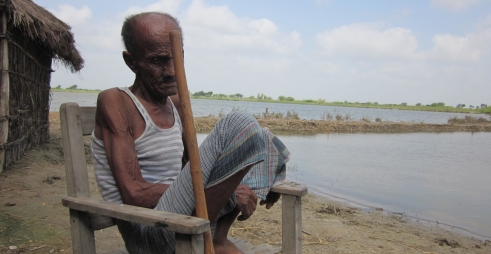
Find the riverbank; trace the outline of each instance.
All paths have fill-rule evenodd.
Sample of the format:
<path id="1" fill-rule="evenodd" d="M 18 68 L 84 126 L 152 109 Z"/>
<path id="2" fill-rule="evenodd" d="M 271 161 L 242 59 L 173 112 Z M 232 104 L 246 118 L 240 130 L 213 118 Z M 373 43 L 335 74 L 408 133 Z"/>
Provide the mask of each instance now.
<path id="1" fill-rule="evenodd" d="M 491 132 L 491 123 L 486 123 L 446 124 L 409 123 L 403 122 L 368 122 L 360 121 L 310 120 L 288 119 L 277 119 L 259 118 L 258 121 L 261 126 L 276 132 L 288 132 L 293 133 L 297 132 L 306 133 L 397 133 L 420 132 Z M 211 131 L 220 117 L 196 117 L 194 120 L 197 133 L 207 133 Z"/>
<path id="2" fill-rule="evenodd" d="M 61 205 L 61 197 L 66 195 L 66 188 L 58 113 L 51 113 L 50 118 L 50 141 L 29 151 L 10 168 L 0 174 L 0 253 L 71 253 L 70 228 L 68 217 L 68 210 Z M 399 214 L 389 214 L 377 209 L 366 212 L 343 203 L 309 194 L 302 199 L 303 235 L 303 253 L 491 253 L 491 242 L 474 239 L 442 228 L 438 225 L 420 223 L 406 219 Z M 280 245 L 281 241 L 281 202 L 268 211 L 260 206 L 248 221 L 234 223 L 230 232 L 232 236 L 248 240 L 254 244 Z M 122 247 L 123 243 L 117 229 L 114 227 L 96 232 L 98 250 L 103 253 L 115 248 Z M 92 197 L 100 197 L 97 190 L 92 167 L 89 165 L 89 179 Z M 86 149 L 88 149 L 88 139 L 86 139 Z"/>

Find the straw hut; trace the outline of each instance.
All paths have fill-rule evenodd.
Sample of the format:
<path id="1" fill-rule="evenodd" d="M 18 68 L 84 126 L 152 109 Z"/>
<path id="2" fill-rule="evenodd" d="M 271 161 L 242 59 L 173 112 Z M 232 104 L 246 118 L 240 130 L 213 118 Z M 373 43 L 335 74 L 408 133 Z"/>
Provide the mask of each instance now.
<path id="1" fill-rule="evenodd" d="M 0 66 L 1 70 L 0 85 L 0 172 L 22 156 L 27 149 L 40 144 L 49 139 L 48 122 L 50 99 L 50 81 L 52 70 L 52 62 L 62 64 L 73 72 L 78 72 L 83 66 L 84 61 L 75 47 L 74 35 L 70 32 L 71 27 L 58 19 L 45 9 L 39 6 L 30 0 L 0 0 Z"/>

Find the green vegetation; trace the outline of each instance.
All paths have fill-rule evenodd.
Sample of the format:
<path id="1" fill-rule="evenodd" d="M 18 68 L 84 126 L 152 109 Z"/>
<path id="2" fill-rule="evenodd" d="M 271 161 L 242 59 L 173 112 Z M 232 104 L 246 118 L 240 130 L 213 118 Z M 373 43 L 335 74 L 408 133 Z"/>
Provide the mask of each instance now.
<path id="1" fill-rule="evenodd" d="M 51 89 L 52 92 L 63 92 L 82 93 L 98 93 L 102 91 L 103 90 L 97 89 L 93 89 L 95 90 L 89 89 L 81 89 L 77 87 L 79 86 L 75 84 L 70 86 L 65 89 L 62 88 L 61 85 L 59 85 Z"/>
<path id="2" fill-rule="evenodd" d="M 315 100 L 311 99 L 297 100 L 293 97 L 280 95 L 277 100 L 262 93 L 258 93 L 257 96 L 253 96 L 245 97 L 241 94 L 230 95 L 220 94 L 215 94 L 211 91 L 207 92 L 200 91 L 192 94 L 191 98 L 204 99 L 227 100 L 234 100 L 258 102 L 283 103 L 292 104 L 306 104 L 315 105 L 332 106 L 349 107 L 370 108 L 391 109 L 404 110 L 427 111 L 463 113 L 484 113 L 491 114 L 491 106 L 488 107 L 487 104 L 482 104 L 478 106 L 469 105 L 467 108 L 465 104 L 459 104 L 455 107 L 446 105 L 442 102 L 435 102 L 430 104 L 424 105 L 421 103 L 417 103 L 414 105 L 410 105 L 406 102 L 398 104 L 380 104 L 377 102 L 351 102 L 345 101 L 341 102 L 337 101 L 331 102 L 326 102 L 325 99 L 321 99 Z"/>
<path id="3" fill-rule="evenodd" d="M 485 118 L 481 117 L 477 118 L 478 117 L 468 116 L 463 117 L 465 118 L 460 118 L 456 117 L 450 118 L 448 121 L 449 124 L 468 124 L 485 123 L 491 123 L 491 121 Z"/>
<path id="4" fill-rule="evenodd" d="M 269 112 L 268 108 L 266 108 L 265 112 L 256 114 L 253 114 L 255 118 L 256 117 L 258 119 L 262 118 L 263 119 L 294 119 L 299 120 L 300 118 L 298 114 L 295 110 L 288 110 L 286 115 L 283 114 L 285 113 L 281 113 Z"/>

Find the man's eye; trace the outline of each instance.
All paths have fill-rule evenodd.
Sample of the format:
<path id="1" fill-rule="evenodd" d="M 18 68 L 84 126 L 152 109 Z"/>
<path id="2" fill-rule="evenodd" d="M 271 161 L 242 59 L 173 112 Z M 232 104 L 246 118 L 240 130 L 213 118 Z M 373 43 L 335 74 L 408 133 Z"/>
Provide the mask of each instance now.
<path id="1" fill-rule="evenodd" d="M 162 58 L 152 58 L 151 61 L 151 63 L 156 64 L 162 63 L 163 62 Z"/>
<path id="2" fill-rule="evenodd" d="M 155 58 L 151 58 L 150 63 L 153 64 L 162 64 L 166 62 L 166 61 L 170 61 L 173 59 L 169 57 L 153 57 Z"/>

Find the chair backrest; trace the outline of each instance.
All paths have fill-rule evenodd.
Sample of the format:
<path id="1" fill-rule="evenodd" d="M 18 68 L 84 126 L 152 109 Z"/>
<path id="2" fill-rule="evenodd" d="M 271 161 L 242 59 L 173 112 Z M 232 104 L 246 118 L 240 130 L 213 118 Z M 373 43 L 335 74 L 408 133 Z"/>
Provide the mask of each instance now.
<path id="1" fill-rule="evenodd" d="M 95 126 L 95 107 L 85 108 L 80 108 L 77 103 L 70 102 L 68 103 L 63 103 L 60 107 L 60 118 L 65 166 L 67 181 L 67 190 L 69 196 L 77 197 L 82 196 L 89 197 L 90 193 L 84 144 L 83 135 L 89 135 Z"/>
<path id="2" fill-rule="evenodd" d="M 60 107 L 60 117 L 66 176 L 68 196 L 77 197 L 90 197 L 90 190 L 88 178 L 88 174 L 83 136 L 90 135 L 95 126 L 95 117 L 96 107 L 81 107 L 76 103 L 75 102 L 63 103 Z M 114 221 L 108 217 L 94 214 L 90 216 L 93 230 L 102 229 L 114 225 Z"/>

